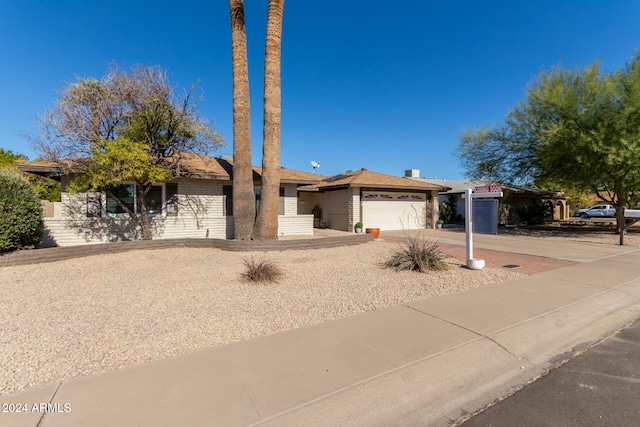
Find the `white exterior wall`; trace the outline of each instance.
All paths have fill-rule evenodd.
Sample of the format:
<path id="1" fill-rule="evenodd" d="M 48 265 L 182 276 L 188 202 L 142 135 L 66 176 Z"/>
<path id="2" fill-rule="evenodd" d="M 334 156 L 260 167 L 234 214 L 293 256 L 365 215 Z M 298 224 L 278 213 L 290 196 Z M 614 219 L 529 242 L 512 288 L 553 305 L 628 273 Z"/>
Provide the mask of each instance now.
<path id="1" fill-rule="evenodd" d="M 291 235 L 313 235 L 313 214 L 298 215 L 298 193 L 296 185 L 287 185 L 283 185 L 284 191 L 284 215 L 278 215 L 278 235 L 281 237 Z"/>
<path id="2" fill-rule="evenodd" d="M 286 216 L 282 215 L 278 217 L 278 233 L 280 237 L 292 235 L 313 235 L 313 214 L 307 214 L 305 215 L 296 215 Z"/>
<path id="3" fill-rule="evenodd" d="M 298 213 L 298 195 L 297 186 L 293 185 L 283 185 L 284 191 L 284 216 L 296 216 Z"/>
<path id="4" fill-rule="evenodd" d="M 226 239 L 233 238 L 233 216 L 224 216 L 223 183 L 206 180 L 179 180 L 178 185 L 178 212 L 176 216 L 159 216 L 151 218 L 152 238 L 213 238 Z M 61 201 L 52 218 L 43 218 L 44 246 L 70 246 L 94 243 L 102 243 L 125 240 L 135 240 L 141 238 L 139 226 L 127 216 L 117 216 L 87 217 L 87 193 L 71 194 L 63 192 Z M 279 235 L 313 235 L 313 215 L 297 216 L 297 187 L 293 185 L 285 187 L 285 215 L 278 216 Z M 106 206 L 106 197 L 102 195 L 102 205 Z"/>
<path id="5" fill-rule="evenodd" d="M 352 201 L 352 189 L 345 189 L 343 190 L 328 191 L 324 193 L 322 208 L 323 209 L 322 213 L 323 219 L 329 228 L 338 230 L 351 231 L 350 224 L 352 221 L 352 217 L 349 210 L 349 206 Z"/>
<path id="6" fill-rule="evenodd" d="M 351 198 L 349 206 L 348 205 L 350 216 L 350 224 L 348 224 L 348 231 L 355 232 L 355 223 L 362 221 L 362 217 L 360 195 L 360 188 L 351 188 Z"/>

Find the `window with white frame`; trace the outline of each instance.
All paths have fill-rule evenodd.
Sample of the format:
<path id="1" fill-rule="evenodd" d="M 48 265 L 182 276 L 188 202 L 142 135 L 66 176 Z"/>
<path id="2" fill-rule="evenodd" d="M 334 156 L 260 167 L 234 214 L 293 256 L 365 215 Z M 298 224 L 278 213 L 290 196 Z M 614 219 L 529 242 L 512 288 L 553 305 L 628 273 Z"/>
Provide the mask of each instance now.
<path id="1" fill-rule="evenodd" d="M 167 206 L 165 212 L 168 215 L 177 215 L 177 183 L 168 183 L 166 184 L 153 184 L 145 198 L 150 216 L 163 215 L 163 207 Z M 131 183 L 122 183 L 108 186 L 108 191 L 119 199 L 125 206 L 136 214 L 140 213 L 140 203 L 139 196 L 135 190 L 135 184 Z M 108 195 L 106 197 L 106 215 L 123 215 L 127 213 L 125 209 L 113 198 Z"/>

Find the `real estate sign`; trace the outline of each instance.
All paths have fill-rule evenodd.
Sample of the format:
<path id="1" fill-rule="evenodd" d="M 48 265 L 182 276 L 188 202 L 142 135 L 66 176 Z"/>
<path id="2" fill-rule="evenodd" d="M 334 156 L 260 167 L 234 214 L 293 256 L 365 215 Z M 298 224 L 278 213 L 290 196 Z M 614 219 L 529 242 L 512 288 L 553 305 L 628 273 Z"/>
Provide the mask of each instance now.
<path id="1" fill-rule="evenodd" d="M 482 193 L 498 193 L 502 192 L 502 188 L 501 185 L 490 185 L 486 186 L 478 186 L 474 187 L 473 193 L 475 194 Z"/>

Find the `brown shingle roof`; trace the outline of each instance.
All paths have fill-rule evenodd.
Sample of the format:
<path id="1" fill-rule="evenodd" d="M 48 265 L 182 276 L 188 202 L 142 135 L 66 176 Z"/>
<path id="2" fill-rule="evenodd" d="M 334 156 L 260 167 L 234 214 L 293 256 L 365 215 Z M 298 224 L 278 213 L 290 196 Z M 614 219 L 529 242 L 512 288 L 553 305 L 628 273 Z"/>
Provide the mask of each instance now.
<path id="1" fill-rule="evenodd" d="M 231 180 L 233 170 L 233 166 L 231 161 L 225 159 L 199 155 L 192 153 L 183 153 L 180 163 L 183 175 L 192 178 L 223 180 Z M 73 171 L 74 162 L 64 161 L 57 162 L 49 161 L 36 161 L 32 162 L 18 164 L 18 169 L 24 172 L 28 172 L 40 175 L 53 176 L 60 176 Z M 292 183 L 309 184 L 316 183 L 327 177 L 310 173 L 286 168 L 281 168 L 280 173 L 280 180 L 284 183 Z M 254 166 L 254 180 L 259 182 L 262 169 Z"/>
<path id="2" fill-rule="evenodd" d="M 446 191 L 449 187 L 415 180 L 408 178 L 389 175 L 373 172 L 363 169 L 329 177 L 293 169 L 281 168 L 280 173 L 280 179 L 282 183 L 308 184 L 301 188 L 311 191 L 325 190 L 349 187 L 372 187 L 385 189 L 408 190 L 429 190 Z M 181 166 L 184 176 L 194 178 L 220 180 L 232 180 L 233 166 L 230 160 L 199 155 L 191 153 L 182 153 Z M 34 161 L 36 162 L 18 164 L 18 170 L 52 177 L 63 175 L 72 171 L 74 162 Z M 262 169 L 254 166 L 254 180 L 259 182 Z"/>
<path id="3" fill-rule="evenodd" d="M 387 189 L 428 190 L 434 190 L 441 191 L 449 189 L 440 185 L 412 180 L 409 178 L 393 176 L 369 171 L 365 168 L 355 172 L 350 172 L 326 178 L 322 182 L 304 187 L 304 189 L 315 190 L 320 190 L 350 187 L 371 187 Z"/>
<path id="4" fill-rule="evenodd" d="M 65 173 L 65 171 L 71 171 L 73 163 L 69 161 L 63 161 L 57 162 L 40 160 L 40 161 L 18 163 L 17 166 L 18 170 L 48 177 L 56 178 Z"/>

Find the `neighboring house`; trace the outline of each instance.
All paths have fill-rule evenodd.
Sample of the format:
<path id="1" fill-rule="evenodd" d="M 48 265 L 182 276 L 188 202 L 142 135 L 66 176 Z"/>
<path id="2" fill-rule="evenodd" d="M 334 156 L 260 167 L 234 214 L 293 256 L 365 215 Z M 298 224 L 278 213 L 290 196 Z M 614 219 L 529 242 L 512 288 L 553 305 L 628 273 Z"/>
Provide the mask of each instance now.
<path id="1" fill-rule="evenodd" d="M 569 210 L 564 193 L 560 191 L 548 191 L 524 187 L 508 185 L 502 185 L 505 197 L 501 201 L 499 209 L 499 224 L 506 225 L 518 224 L 518 219 L 516 213 L 516 206 L 528 204 L 537 201 L 553 205 L 553 220 L 563 220 L 569 218 Z M 425 178 L 418 178 L 420 172 L 414 169 L 405 172 L 406 175 L 411 175 L 411 179 L 418 181 L 441 185 L 450 187 L 450 190 L 439 192 L 439 203 L 448 202 L 450 195 L 457 196 L 456 212 L 464 218 L 465 212 L 465 201 L 462 196 L 468 188 L 474 190 L 474 187 L 487 185 L 488 181 L 476 180 L 444 180 Z"/>
<path id="2" fill-rule="evenodd" d="M 310 213 L 314 210 L 314 206 L 321 208 L 321 220 L 329 228 L 353 232 L 356 222 L 362 222 L 365 228 L 378 228 L 382 230 L 393 230 L 434 228 L 439 215 L 438 192 L 448 190 L 446 186 L 416 181 L 406 178 L 371 172 L 366 169 L 325 178 L 316 184 L 300 187 L 299 212 Z"/>
<path id="3" fill-rule="evenodd" d="M 314 223 L 313 209 L 316 204 L 322 211 L 322 221 L 330 228 L 353 232 L 355 223 L 361 220 L 366 227 L 390 230 L 421 228 L 433 228 L 438 217 L 438 191 L 447 190 L 443 186 L 417 182 L 404 178 L 370 172 L 366 170 L 330 177 L 281 167 L 280 178 L 281 182 L 278 227 L 278 235 L 312 235 Z M 232 164 L 230 159 L 194 155 L 183 163 L 184 176 L 170 181 L 157 183 L 150 192 L 148 202 L 153 212 L 152 224 L 153 238 L 233 238 Z M 69 165 L 44 161 L 19 164 L 19 170 L 53 178 L 62 182 L 62 201 L 54 204 L 50 214 L 44 218 L 44 246 L 65 246 L 140 239 L 140 228 L 114 201 L 101 192 L 73 194 L 67 191 L 72 178 Z M 122 197 L 134 211 L 137 207 L 136 198 L 132 183 L 125 182 L 117 187 Z M 254 178 L 258 203 L 261 168 L 254 167 Z"/>

